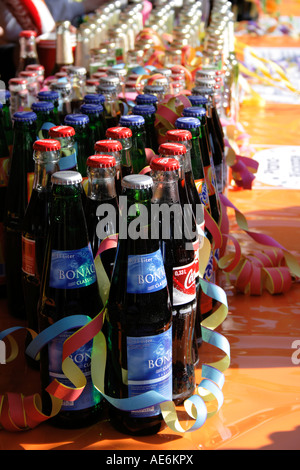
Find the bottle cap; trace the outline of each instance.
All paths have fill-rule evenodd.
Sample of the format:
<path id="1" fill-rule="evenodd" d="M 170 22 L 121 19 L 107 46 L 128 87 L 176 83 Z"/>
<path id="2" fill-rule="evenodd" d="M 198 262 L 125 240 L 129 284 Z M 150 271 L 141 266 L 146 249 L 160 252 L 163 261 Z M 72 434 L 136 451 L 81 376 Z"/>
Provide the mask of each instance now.
<path id="1" fill-rule="evenodd" d="M 81 66 L 78 66 L 72 65 L 68 67 L 67 72 L 68 75 L 85 76 L 87 72 L 86 68 Z"/>
<path id="2" fill-rule="evenodd" d="M 120 83 L 120 79 L 115 75 L 110 75 L 106 76 L 100 77 L 99 81 L 101 86 L 103 85 L 106 86 L 106 85 L 111 86 L 118 87 Z"/>
<path id="3" fill-rule="evenodd" d="M 52 111 L 54 108 L 54 104 L 50 101 L 37 101 L 32 104 L 31 108 L 34 112 L 43 111 Z"/>
<path id="4" fill-rule="evenodd" d="M 53 184 L 62 185 L 71 185 L 78 184 L 82 182 L 82 176 L 79 172 L 73 171 L 59 171 L 54 173 L 51 177 L 51 181 Z"/>
<path id="5" fill-rule="evenodd" d="M 24 30 L 20 32 L 19 37 L 24 37 L 28 38 L 31 37 L 35 37 L 37 36 L 37 32 L 32 30 Z"/>
<path id="6" fill-rule="evenodd" d="M 89 123 L 89 117 L 85 114 L 68 114 L 67 116 L 66 114 L 64 121 L 66 125 L 74 126 L 78 126 L 85 125 Z"/>
<path id="7" fill-rule="evenodd" d="M 200 123 L 199 119 L 192 117 L 179 117 L 175 122 L 175 124 L 176 128 L 181 129 L 191 129 L 200 127 L 201 123 Z"/>
<path id="8" fill-rule="evenodd" d="M 38 76 L 37 72 L 36 71 L 24 70 L 25 71 L 21 71 L 19 75 L 21 76 L 19 77 L 25 77 L 34 78 Z"/>
<path id="9" fill-rule="evenodd" d="M 116 161 L 114 157 L 110 155 L 93 155 L 87 158 L 87 166 L 95 168 L 111 168 L 115 166 L 116 165 Z"/>
<path id="10" fill-rule="evenodd" d="M 43 72 L 45 71 L 45 67 L 43 65 L 39 64 L 30 64 L 26 66 L 26 70 L 33 71 Z"/>
<path id="11" fill-rule="evenodd" d="M 201 95 L 191 95 L 189 96 L 188 97 L 189 101 L 191 102 L 192 106 L 196 106 L 203 105 L 207 104 L 208 100 L 205 96 Z"/>
<path id="12" fill-rule="evenodd" d="M 164 93 L 164 87 L 160 85 L 145 85 L 144 88 L 144 92 L 147 93 L 153 94 L 154 93 Z"/>
<path id="13" fill-rule="evenodd" d="M 86 115 L 93 114 L 102 113 L 103 111 L 103 107 L 101 104 L 85 103 L 81 105 L 80 110 L 83 114 L 88 114 Z"/>
<path id="14" fill-rule="evenodd" d="M 150 116 L 154 114 L 155 114 L 156 110 L 155 106 L 151 105 L 137 105 L 132 108 L 132 113 L 136 115 L 146 116 Z"/>
<path id="15" fill-rule="evenodd" d="M 113 139 L 117 138 L 124 139 L 132 137 L 132 132 L 130 128 L 119 126 L 121 127 L 116 127 L 108 128 L 106 131 L 106 137 L 115 138 Z"/>
<path id="16" fill-rule="evenodd" d="M 210 87 L 196 86 L 191 90 L 193 95 L 210 95 L 214 93 L 213 89 Z"/>
<path id="17" fill-rule="evenodd" d="M 101 94 L 88 94 L 84 96 L 84 103 L 91 104 L 103 104 L 105 101 L 105 96 Z"/>
<path id="18" fill-rule="evenodd" d="M 95 152 L 96 151 L 103 151 L 112 152 L 121 151 L 122 149 L 122 144 L 117 140 L 111 140 L 107 139 L 106 141 L 105 139 L 103 140 L 97 141 L 94 145 Z"/>
<path id="19" fill-rule="evenodd" d="M 130 114 L 132 115 L 122 115 L 120 118 L 119 122 L 120 126 L 129 127 L 139 127 L 144 125 L 145 124 L 145 120 L 143 116 L 136 115 Z"/>
<path id="20" fill-rule="evenodd" d="M 123 178 L 121 183 L 123 188 L 134 189 L 148 189 L 152 187 L 153 185 L 153 181 L 151 177 L 147 175 L 135 174 L 131 174 L 133 175 L 128 175 Z"/>
<path id="21" fill-rule="evenodd" d="M 173 156 L 178 155 L 182 155 L 186 154 L 187 151 L 185 145 L 171 142 L 172 143 L 164 143 L 159 146 L 159 154 L 166 155 L 171 155 Z"/>
<path id="22" fill-rule="evenodd" d="M 100 83 L 99 82 L 96 78 L 90 78 L 92 79 L 87 79 L 86 81 L 86 85 L 89 86 L 96 86 Z"/>
<path id="23" fill-rule="evenodd" d="M 127 74 L 127 70 L 124 68 L 117 67 L 113 67 L 108 69 L 108 74 L 115 75 L 118 77 L 125 77 Z"/>
<path id="24" fill-rule="evenodd" d="M 60 150 L 61 146 L 60 142 L 56 140 L 52 139 L 42 139 L 34 142 L 33 147 L 34 150 L 39 151 L 55 151 Z"/>
<path id="25" fill-rule="evenodd" d="M 59 99 L 59 95 L 58 92 L 49 90 L 47 91 L 40 91 L 37 95 L 38 99 L 42 101 L 55 101 Z"/>
<path id="26" fill-rule="evenodd" d="M 109 94 L 113 94 L 117 92 L 117 90 L 116 86 L 108 84 L 99 84 L 97 87 L 97 92 L 100 92 L 100 94 L 105 94 L 103 93 Z"/>
<path id="27" fill-rule="evenodd" d="M 191 140 L 192 139 L 192 135 L 190 131 L 183 129 L 171 129 L 173 130 L 168 130 L 166 133 L 166 137 L 173 142 L 178 142 Z"/>
<path id="28" fill-rule="evenodd" d="M 201 116 L 199 117 L 206 115 L 206 109 L 202 107 L 201 107 L 191 106 L 193 107 L 184 108 L 182 112 L 182 115 L 186 117 L 196 117 Z"/>
<path id="29" fill-rule="evenodd" d="M 155 158 L 151 160 L 150 166 L 153 171 L 174 171 L 179 169 L 180 167 L 178 160 L 172 158 L 168 158 L 164 157 L 166 158 Z"/>
<path id="30" fill-rule="evenodd" d="M 17 122 L 31 122 L 36 121 L 37 117 L 36 113 L 28 111 L 20 111 L 13 114 L 12 119 Z"/>
<path id="31" fill-rule="evenodd" d="M 63 137 L 67 137 L 74 136 L 75 134 L 75 130 L 73 127 L 69 126 L 55 126 L 51 128 L 50 128 L 48 132 L 49 136 L 54 138 Z"/>
<path id="32" fill-rule="evenodd" d="M 11 78 L 9 81 L 9 85 L 18 85 L 27 84 L 27 80 L 24 78 Z"/>
<path id="33" fill-rule="evenodd" d="M 146 94 L 141 94 L 137 95 L 135 101 L 138 105 L 147 104 L 156 104 L 158 100 L 157 96 L 150 94 L 148 94 L 144 93 Z"/>
<path id="34" fill-rule="evenodd" d="M 72 86 L 70 85 L 72 84 L 67 81 L 60 81 L 56 80 L 58 81 L 53 81 L 50 85 L 50 86 L 52 90 L 67 91 L 71 91 Z"/>

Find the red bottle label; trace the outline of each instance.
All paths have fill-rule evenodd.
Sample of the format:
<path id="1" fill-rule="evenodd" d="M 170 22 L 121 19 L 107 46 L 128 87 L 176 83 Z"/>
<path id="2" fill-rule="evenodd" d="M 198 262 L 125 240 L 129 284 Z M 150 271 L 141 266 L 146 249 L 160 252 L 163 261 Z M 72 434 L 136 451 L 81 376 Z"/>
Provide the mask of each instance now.
<path id="1" fill-rule="evenodd" d="M 22 271 L 27 274 L 35 276 L 36 272 L 35 259 L 35 240 L 28 239 L 24 237 L 22 237 Z"/>
<path id="2" fill-rule="evenodd" d="M 195 299 L 196 295 L 195 276 L 195 263 L 194 261 L 187 265 L 173 268 L 173 305 L 182 305 L 190 302 Z"/>

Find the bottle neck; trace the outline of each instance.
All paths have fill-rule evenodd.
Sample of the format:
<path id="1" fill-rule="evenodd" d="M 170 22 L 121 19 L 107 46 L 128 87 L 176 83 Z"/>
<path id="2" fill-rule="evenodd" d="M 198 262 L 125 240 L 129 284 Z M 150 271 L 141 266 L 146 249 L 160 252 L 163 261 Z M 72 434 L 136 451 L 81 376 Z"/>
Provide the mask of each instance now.
<path id="1" fill-rule="evenodd" d="M 35 38 L 31 37 L 32 38 L 20 38 L 20 58 L 24 59 L 25 58 L 36 58 L 37 60 L 37 54 Z"/>
<path id="2" fill-rule="evenodd" d="M 104 201 L 116 198 L 117 197 L 115 183 L 115 169 L 113 168 L 106 169 L 102 168 L 88 168 L 87 175 L 88 173 L 88 189 L 87 196 L 91 199 L 100 201 Z"/>
<path id="3" fill-rule="evenodd" d="M 59 166 L 59 152 L 55 151 L 56 152 L 44 152 L 39 155 L 37 151 L 34 159 L 35 161 L 35 172 L 33 185 L 33 189 L 40 191 L 50 191 L 51 187 L 51 175 L 60 169 Z"/>
<path id="4" fill-rule="evenodd" d="M 178 178 L 178 173 L 171 171 L 163 172 L 158 171 L 153 174 L 153 192 L 152 203 L 158 204 L 162 204 L 164 203 L 170 205 L 179 203 Z"/>

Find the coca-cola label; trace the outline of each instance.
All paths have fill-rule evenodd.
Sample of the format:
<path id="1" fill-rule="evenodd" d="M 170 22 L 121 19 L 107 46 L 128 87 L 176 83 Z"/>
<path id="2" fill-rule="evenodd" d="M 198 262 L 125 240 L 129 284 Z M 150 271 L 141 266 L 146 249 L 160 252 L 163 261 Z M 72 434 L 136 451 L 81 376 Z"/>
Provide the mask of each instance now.
<path id="1" fill-rule="evenodd" d="M 173 306 L 186 304 L 194 300 L 196 296 L 195 275 L 195 263 L 194 261 L 187 265 L 173 268 L 173 295 L 172 304 Z"/>
<path id="2" fill-rule="evenodd" d="M 167 286 L 167 282 L 165 272 L 161 251 L 159 249 L 155 252 L 143 255 L 128 255 L 127 282 L 127 292 L 134 294 L 142 294 L 155 292 L 162 289 Z"/>

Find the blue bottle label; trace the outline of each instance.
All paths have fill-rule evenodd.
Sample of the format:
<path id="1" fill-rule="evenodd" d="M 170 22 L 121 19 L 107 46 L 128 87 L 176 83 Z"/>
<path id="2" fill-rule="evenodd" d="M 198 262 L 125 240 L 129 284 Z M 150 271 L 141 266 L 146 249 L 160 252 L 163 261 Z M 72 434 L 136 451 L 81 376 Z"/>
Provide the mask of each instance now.
<path id="1" fill-rule="evenodd" d="M 168 400 L 172 400 L 172 326 L 168 330 L 158 335 L 142 337 L 127 337 L 127 353 L 128 375 L 128 394 L 130 398 L 148 391 L 155 391 L 161 394 Z M 145 417 L 158 415 L 160 412 L 159 404 L 146 408 L 132 411 L 131 414 L 136 417 Z"/>
<path id="2" fill-rule="evenodd" d="M 59 166 L 60 170 L 68 170 L 73 169 L 77 167 L 77 157 L 75 149 L 74 152 L 69 155 L 65 155 L 60 158 L 59 162 Z"/>
<path id="3" fill-rule="evenodd" d="M 167 283 L 161 251 L 157 249 L 157 251 L 149 254 L 141 255 L 128 255 L 127 282 L 127 292 L 134 294 L 144 294 L 158 291 L 166 287 Z"/>
<path id="4" fill-rule="evenodd" d="M 65 251 L 52 250 L 51 256 L 50 277 L 49 284 L 51 288 L 64 289 L 75 289 L 88 286 L 96 282 L 96 274 L 93 256 L 90 246 L 88 246 L 81 249 Z"/>
<path id="5" fill-rule="evenodd" d="M 80 369 L 85 376 L 87 382 L 85 387 L 80 396 L 74 401 L 63 401 L 61 409 L 65 411 L 80 410 L 90 408 L 101 402 L 102 396 L 94 386 L 91 377 L 91 355 L 93 340 L 91 340 L 73 353 L 70 356 L 73 361 Z M 71 383 L 62 372 L 62 357 L 63 345 L 67 338 L 75 332 L 69 330 L 59 335 L 48 343 L 49 376 L 52 380 L 56 379 L 64 385 L 72 388 L 76 387 Z"/>

